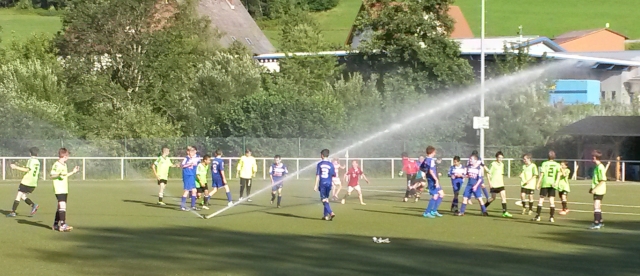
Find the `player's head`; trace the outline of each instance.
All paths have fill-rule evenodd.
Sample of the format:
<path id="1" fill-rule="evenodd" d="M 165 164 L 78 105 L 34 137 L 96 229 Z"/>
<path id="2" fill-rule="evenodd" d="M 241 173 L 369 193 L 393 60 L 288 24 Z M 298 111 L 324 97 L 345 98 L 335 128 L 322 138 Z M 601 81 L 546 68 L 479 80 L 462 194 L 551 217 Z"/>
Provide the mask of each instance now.
<path id="1" fill-rule="evenodd" d="M 211 162 L 211 156 L 209 155 L 204 155 L 202 159 L 202 161 L 205 165 L 209 165 Z"/>
<path id="2" fill-rule="evenodd" d="M 453 164 L 456 166 L 458 166 L 460 164 L 461 158 L 458 156 L 454 156 L 453 160 Z"/>
<path id="3" fill-rule="evenodd" d="M 436 152 L 436 151 L 435 147 L 431 146 L 428 146 L 426 149 L 426 153 L 428 157 L 432 157 L 435 156 Z"/>
<path id="4" fill-rule="evenodd" d="M 469 164 L 472 164 L 470 165 L 475 166 L 477 161 L 478 161 L 478 156 L 476 154 L 472 154 L 469 158 Z"/>
<path id="5" fill-rule="evenodd" d="M 418 159 L 419 163 L 421 163 L 425 160 L 425 156 L 422 155 L 418 157 L 420 158 Z"/>
<path id="6" fill-rule="evenodd" d="M 161 155 L 165 157 L 169 155 L 170 151 L 171 150 L 167 147 L 165 146 L 163 147 L 162 147 L 161 151 Z"/>
<path id="7" fill-rule="evenodd" d="M 328 158 L 330 153 L 331 152 L 327 149 L 323 149 L 321 152 L 321 158 Z"/>
<path id="8" fill-rule="evenodd" d="M 355 160 L 353 160 L 352 163 L 352 167 L 354 168 L 358 168 L 358 166 L 359 166 L 357 161 Z"/>
<path id="9" fill-rule="evenodd" d="M 197 149 L 196 146 L 191 146 L 191 156 L 194 157 L 195 157 L 197 153 Z"/>
<path id="10" fill-rule="evenodd" d="M 30 155 L 31 156 L 38 156 L 39 150 L 37 147 L 33 147 L 29 149 Z"/>
<path id="11" fill-rule="evenodd" d="M 245 155 L 247 156 L 251 156 L 252 155 L 252 151 L 250 149 L 246 149 L 245 151 Z"/>
<path id="12" fill-rule="evenodd" d="M 339 158 L 336 157 L 332 159 L 333 163 L 339 163 Z"/>
<path id="13" fill-rule="evenodd" d="M 504 157 L 503 153 L 501 151 L 497 151 L 499 152 L 496 152 L 495 157 L 498 162 L 501 162 Z"/>
<path id="14" fill-rule="evenodd" d="M 568 168 L 568 162 L 566 161 L 561 161 L 560 164 L 562 169 L 564 169 Z"/>
<path id="15" fill-rule="evenodd" d="M 601 162 L 602 153 L 598 150 L 593 150 L 592 153 L 593 162 L 597 163 L 597 164 Z"/>
<path id="16" fill-rule="evenodd" d="M 64 162 L 68 159 L 69 155 L 69 151 L 65 148 L 60 148 L 58 151 L 59 160 L 63 162 Z"/>
<path id="17" fill-rule="evenodd" d="M 218 157 L 222 156 L 222 151 L 220 149 L 216 149 L 214 153 L 216 157 Z"/>
<path id="18" fill-rule="evenodd" d="M 276 164 L 280 164 L 281 160 L 281 156 L 279 155 L 275 155 L 274 159 L 274 163 Z"/>
<path id="19" fill-rule="evenodd" d="M 552 150 L 551 149 L 548 153 L 548 160 L 555 160 L 556 156 L 555 152 Z"/>
<path id="20" fill-rule="evenodd" d="M 471 154 L 472 155 L 478 156 L 479 154 L 477 150 L 473 150 Z"/>
<path id="21" fill-rule="evenodd" d="M 402 158 L 404 158 L 408 157 L 408 153 L 406 152 L 402 152 L 401 155 Z"/>
<path id="22" fill-rule="evenodd" d="M 529 154 L 524 154 L 522 158 L 523 158 L 523 162 L 527 165 L 531 164 L 531 155 Z"/>

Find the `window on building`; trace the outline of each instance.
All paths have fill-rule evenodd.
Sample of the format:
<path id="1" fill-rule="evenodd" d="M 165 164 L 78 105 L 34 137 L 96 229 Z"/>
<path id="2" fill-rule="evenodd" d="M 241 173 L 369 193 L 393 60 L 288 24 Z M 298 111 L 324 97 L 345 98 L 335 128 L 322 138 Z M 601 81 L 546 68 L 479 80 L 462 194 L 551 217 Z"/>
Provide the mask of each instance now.
<path id="1" fill-rule="evenodd" d="M 601 91 L 601 99 L 603 99 L 604 101 L 606 93 L 605 91 Z"/>
<path id="2" fill-rule="evenodd" d="M 616 91 L 612 91 L 611 96 L 611 100 L 614 101 L 616 97 Z"/>

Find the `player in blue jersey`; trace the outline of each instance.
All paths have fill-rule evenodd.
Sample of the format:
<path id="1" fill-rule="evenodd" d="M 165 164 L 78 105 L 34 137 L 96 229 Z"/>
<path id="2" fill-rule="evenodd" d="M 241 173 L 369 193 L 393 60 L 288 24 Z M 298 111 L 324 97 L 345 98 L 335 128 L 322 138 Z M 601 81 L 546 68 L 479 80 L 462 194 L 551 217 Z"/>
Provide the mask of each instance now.
<path id="1" fill-rule="evenodd" d="M 440 185 L 436 167 L 436 158 L 433 157 L 436 155 L 436 149 L 432 146 L 427 146 L 426 151 L 427 157 L 421 165 L 420 170 L 425 173 L 425 176 L 427 180 L 427 185 L 431 199 L 428 205 L 423 214 L 423 216 L 428 218 L 443 217 L 437 210 L 441 203 L 444 196 L 444 192 Z"/>
<path id="2" fill-rule="evenodd" d="M 195 146 L 189 146 L 187 149 L 187 156 L 183 160 L 181 164 L 182 172 L 183 183 L 183 187 L 184 191 L 181 200 L 181 210 L 186 211 L 190 211 L 186 207 L 186 203 L 187 197 L 190 192 L 191 202 L 191 209 L 198 210 L 196 203 L 196 197 L 197 193 L 196 184 L 196 169 L 200 161 L 200 160 L 197 156 L 197 150 Z"/>
<path id="3" fill-rule="evenodd" d="M 476 156 L 477 161 L 479 164 L 483 169 L 481 172 L 480 178 L 484 179 L 484 174 L 485 172 L 489 172 L 489 170 L 483 160 L 480 158 L 477 150 L 474 150 L 471 155 L 472 156 Z M 481 187 L 483 195 L 489 200 L 490 199 L 490 195 L 483 181 L 483 183 Z M 467 166 L 472 165 L 471 163 L 471 159 L 470 157 Z"/>
<path id="4" fill-rule="evenodd" d="M 481 188 L 483 184 L 483 179 L 481 176 L 481 174 L 484 169 L 478 159 L 477 155 L 472 155 L 469 160 L 470 165 L 466 168 L 468 181 L 463 194 L 463 202 L 460 211 L 457 215 L 460 216 L 464 216 L 466 209 L 467 204 L 470 200 L 472 195 L 477 199 L 480 205 L 482 211 L 483 217 L 488 215 L 482 199 Z"/>
<path id="5" fill-rule="evenodd" d="M 453 190 L 454 196 L 451 207 L 451 212 L 457 213 L 458 211 L 459 196 L 459 192 L 461 188 L 464 181 L 464 178 L 466 174 L 466 168 L 461 164 L 461 160 L 459 156 L 455 156 L 453 159 L 453 164 L 449 170 L 448 175 L 451 179 Z"/>
<path id="6" fill-rule="evenodd" d="M 233 204 L 232 198 L 229 187 L 228 187 L 224 171 L 224 160 L 220 157 L 222 157 L 222 152 L 219 148 L 214 153 L 215 157 L 212 161 L 211 164 L 212 186 L 211 184 L 212 189 L 206 198 L 205 198 L 208 204 L 210 197 L 214 195 L 218 190 L 220 188 L 224 187 L 226 194 L 228 202 L 228 206 L 232 206 Z"/>
<path id="7" fill-rule="evenodd" d="M 320 197 L 322 202 L 324 206 L 324 214 L 322 218 L 324 220 L 331 221 L 335 216 L 331 209 L 329 204 L 329 200 L 331 195 L 332 181 L 333 177 L 336 177 L 335 169 L 333 164 L 328 158 L 330 153 L 328 149 L 323 149 L 321 152 L 321 156 L 322 160 L 317 164 L 316 176 L 314 190 L 320 192 Z"/>
<path id="8" fill-rule="evenodd" d="M 286 166 L 281 162 L 281 158 L 279 154 L 274 157 L 274 163 L 270 166 L 269 170 L 269 174 L 271 178 L 272 191 L 272 195 L 271 199 L 270 204 L 273 204 L 276 196 L 277 191 L 277 208 L 281 208 L 281 204 L 283 183 L 284 177 L 288 174 L 288 170 Z"/>

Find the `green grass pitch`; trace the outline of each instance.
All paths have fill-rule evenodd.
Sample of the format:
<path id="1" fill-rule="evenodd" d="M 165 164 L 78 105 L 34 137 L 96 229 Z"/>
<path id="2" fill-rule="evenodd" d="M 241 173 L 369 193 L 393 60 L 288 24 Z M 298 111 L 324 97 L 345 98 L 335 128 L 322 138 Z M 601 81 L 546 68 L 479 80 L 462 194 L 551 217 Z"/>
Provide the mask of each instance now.
<path id="1" fill-rule="evenodd" d="M 2 28 L 0 35 L 1 45 L 8 45 L 12 40 L 22 41 L 36 33 L 42 33 L 53 36 L 56 33 L 61 30 L 62 24 L 60 17 L 56 16 L 41 16 L 37 14 L 26 11 L 21 11 L 14 9 L 0 9 L 0 27 Z"/>
<path id="2" fill-rule="evenodd" d="M 428 201 L 402 203 L 404 180 L 372 179 L 372 184 L 363 184 L 366 206 L 359 205 L 353 194 L 345 205 L 331 203 L 337 218 L 330 222 L 320 220 L 322 208 L 311 180 L 291 181 L 285 184 L 282 209 L 269 204 L 269 191 L 256 195 L 253 202 L 238 205 L 215 217 L 205 220 L 190 212 L 177 211 L 182 183 L 178 180 L 170 181 L 164 207 L 156 205 L 157 186 L 152 180 L 130 181 L 71 181 L 68 208 L 68 222 L 76 228 L 68 234 L 50 230 L 56 204 L 50 181 L 42 181 L 31 198 L 42 206 L 34 217 L 28 217 L 28 208 L 24 202 L 19 205 L 17 218 L 0 218 L 0 265 L 5 275 L 329 275 L 640 275 L 640 207 L 636 199 L 640 189 L 637 183 L 610 183 L 603 210 L 606 227 L 598 231 L 587 230 L 593 215 L 587 181 L 574 181 L 570 198 L 570 214 L 558 217 L 555 223 L 548 223 L 548 209 L 543 210 L 542 222 L 531 222 L 531 216 L 520 215 L 520 207 L 514 204 L 520 190 L 513 179 L 508 180 L 509 207 L 515 217 L 511 219 L 500 218 L 500 203 L 490 206 L 490 217 L 481 217 L 478 204 L 470 205 L 466 217 L 453 217 L 449 212 L 451 189 L 448 181 L 443 179 L 447 196 L 440 209 L 445 216 L 437 219 L 427 219 L 420 216 Z M 4 213 L 11 205 L 18 187 L 15 180 L 0 183 Z M 201 213 L 210 214 L 226 205 L 223 192 L 212 198 L 212 209 Z M 389 244 L 377 244 L 372 241 L 373 236 L 391 239 Z M 230 181 L 233 195 L 237 200 L 238 186 L 236 179 Z M 255 181 L 253 192 L 268 184 L 264 181 Z"/>

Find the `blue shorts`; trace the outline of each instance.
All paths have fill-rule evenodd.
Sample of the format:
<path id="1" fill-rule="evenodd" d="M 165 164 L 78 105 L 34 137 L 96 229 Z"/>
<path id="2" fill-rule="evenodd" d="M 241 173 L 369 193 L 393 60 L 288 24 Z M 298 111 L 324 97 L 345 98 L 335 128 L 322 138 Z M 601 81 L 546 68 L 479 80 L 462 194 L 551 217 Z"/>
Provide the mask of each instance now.
<path id="1" fill-rule="evenodd" d="M 196 189 L 196 179 L 194 175 L 183 175 L 183 186 L 184 190 L 189 190 Z"/>
<path id="2" fill-rule="evenodd" d="M 462 178 L 455 178 L 457 179 L 453 179 L 452 182 L 453 192 L 455 193 L 459 192 L 463 183 L 464 182 Z"/>
<path id="3" fill-rule="evenodd" d="M 275 181 L 273 186 L 272 184 L 272 191 L 277 191 L 278 189 L 282 189 L 283 187 L 283 181 L 281 180 L 277 181 Z"/>
<path id="4" fill-rule="evenodd" d="M 321 200 L 328 199 L 330 198 L 330 194 L 332 187 L 333 186 L 321 186 L 323 185 L 319 186 L 320 198 Z"/>
<path id="5" fill-rule="evenodd" d="M 212 178 L 212 183 L 211 187 L 214 188 L 221 188 L 225 186 L 221 178 Z"/>
<path id="6" fill-rule="evenodd" d="M 441 187 L 436 187 L 435 184 L 436 183 L 435 181 L 428 178 L 427 179 L 427 185 L 429 192 L 429 194 L 433 196 L 434 195 L 438 194 L 442 189 Z"/>
<path id="7" fill-rule="evenodd" d="M 470 198 L 471 198 L 472 195 L 476 197 L 474 198 L 480 199 L 482 196 L 482 190 L 480 185 L 479 184 L 476 190 L 477 191 L 473 191 L 473 185 L 469 185 L 469 183 L 465 188 L 463 195 L 463 197 Z"/>

